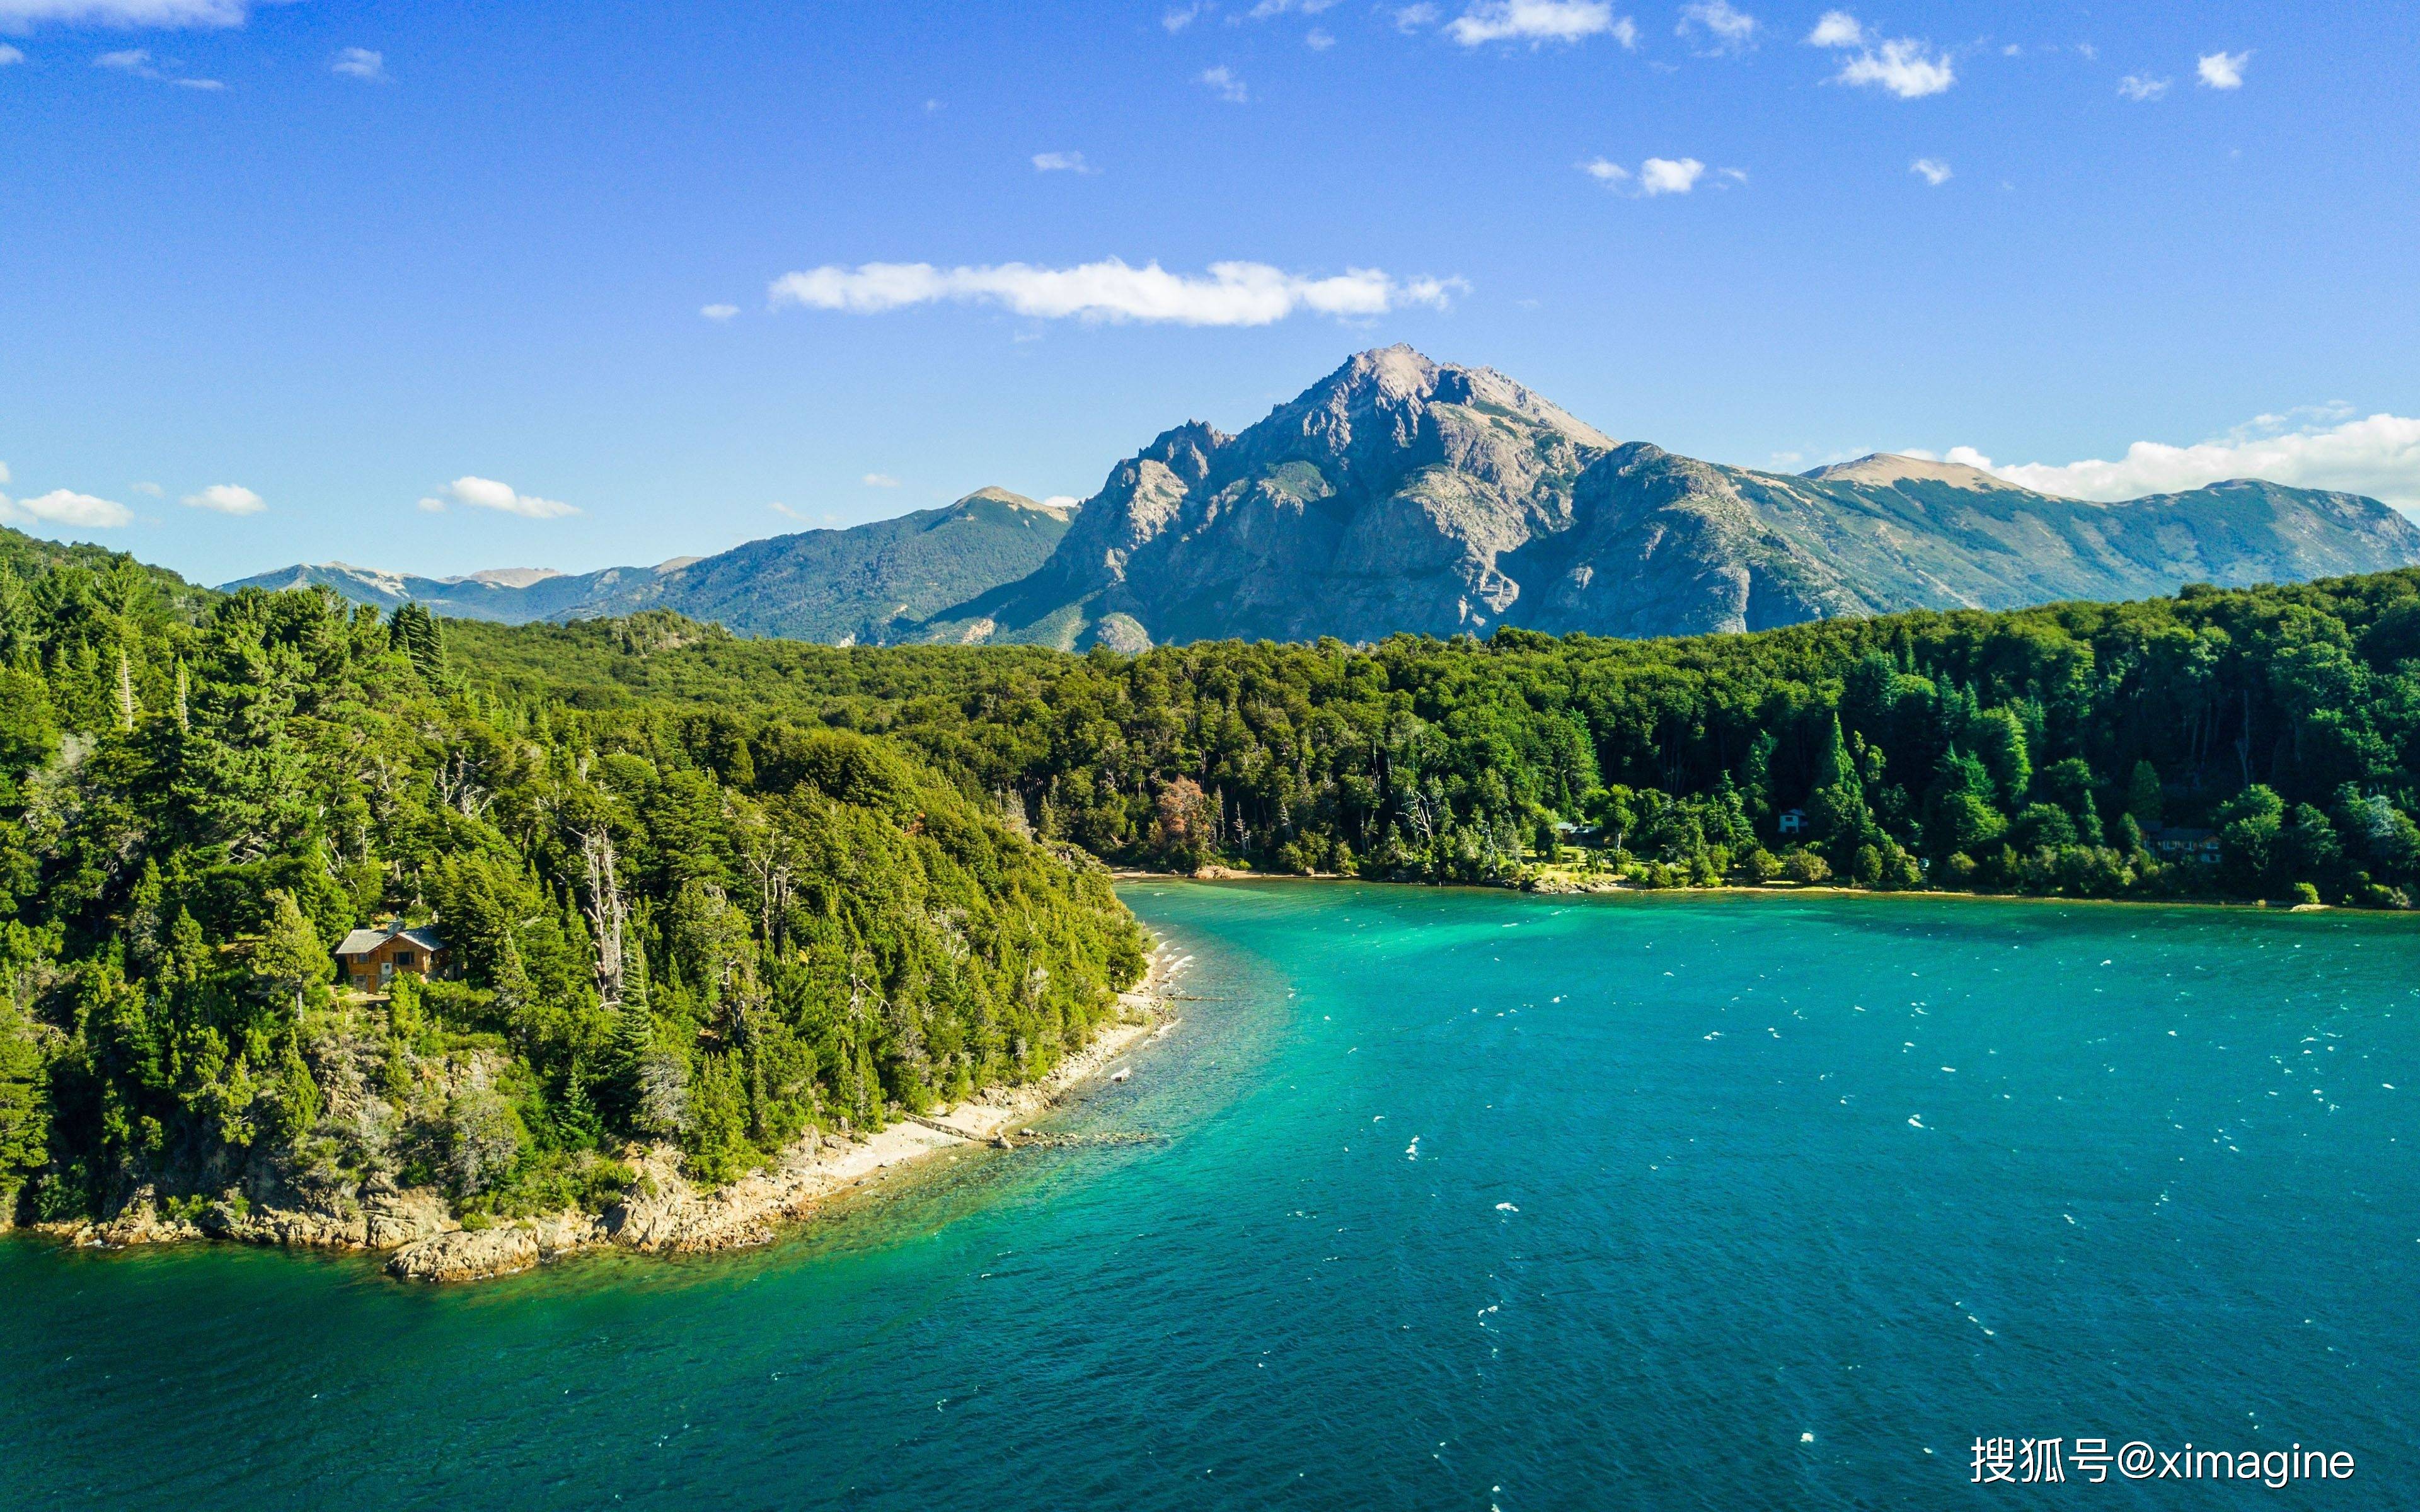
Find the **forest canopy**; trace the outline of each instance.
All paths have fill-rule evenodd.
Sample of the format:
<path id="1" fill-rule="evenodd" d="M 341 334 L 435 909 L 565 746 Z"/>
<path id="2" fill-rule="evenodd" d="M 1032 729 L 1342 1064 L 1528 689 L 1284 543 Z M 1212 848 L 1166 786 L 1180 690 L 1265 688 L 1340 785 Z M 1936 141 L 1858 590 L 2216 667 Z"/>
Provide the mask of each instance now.
<path id="1" fill-rule="evenodd" d="M 1760 882 L 1777 875 L 1876 887 L 1946 887 L 2072 895 L 2264 899 L 2408 907 L 2420 878 L 2420 569 L 2300 586 L 2186 590 L 2167 599 L 1821 622 L 1754 634 L 1638 641 L 1502 630 L 1485 640 L 1400 637 L 1373 645 L 1204 642 L 1127 656 L 1002 647 L 856 650 L 728 638 L 704 626 L 618 621 L 508 630 L 463 626 L 474 675 L 504 697 L 551 692 L 566 717 L 613 721 L 653 709 L 694 708 L 733 733 L 817 724 L 902 739 L 976 795 L 1114 862 L 1187 869 L 1207 864 L 1423 880 L 1520 880 L 1577 832 L 1599 871 L 1649 884 Z"/>

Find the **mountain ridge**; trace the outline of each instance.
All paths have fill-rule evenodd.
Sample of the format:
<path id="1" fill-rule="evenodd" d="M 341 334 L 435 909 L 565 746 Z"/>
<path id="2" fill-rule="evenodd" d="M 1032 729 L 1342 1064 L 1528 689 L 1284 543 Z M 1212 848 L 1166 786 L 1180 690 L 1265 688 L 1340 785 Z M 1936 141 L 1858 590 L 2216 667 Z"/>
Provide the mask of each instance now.
<path id="1" fill-rule="evenodd" d="M 2225 586 L 2366 573 L 2420 563 L 2420 528 L 2375 500 L 2244 479 L 2110 504 L 2048 495 L 1959 463 L 1883 452 L 1792 474 L 1709 462 L 1609 435 L 1495 369 L 1437 363 L 1404 345 L 1357 353 L 1237 434 L 1196 419 L 1167 429 L 1110 469 L 1099 491 L 1073 512 L 987 487 L 948 505 L 863 526 L 772 537 L 706 557 L 573 576 L 518 568 L 431 580 L 338 565 L 268 573 L 229 587 L 324 584 L 351 598 L 510 623 L 601 617 L 662 607 L 745 633 L 852 643 L 1023 643 L 1125 650 L 1213 638 L 1375 640 L 1393 633 L 1485 633 L 1496 626 L 1646 637 L 1750 629 L 1907 609 L 1998 609 L 2064 599 L 2142 598 L 2202 579 Z"/>
<path id="2" fill-rule="evenodd" d="M 613 567 L 573 576 L 544 568 L 496 569 L 438 579 L 337 563 L 290 566 L 223 585 L 225 591 L 324 586 L 349 599 L 386 609 L 415 601 L 436 613 L 508 624 L 612 617 L 651 608 L 669 609 L 747 634 L 782 635 L 843 643 L 884 639 L 887 626 L 904 614 L 918 619 L 1038 566 L 1064 531 L 1072 510 L 988 486 L 944 506 L 844 529 L 818 529 L 760 539 L 712 556 L 678 556 L 651 567 Z"/>
<path id="3" fill-rule="evenodd" d="M 2244 480 L 2109 505 L 2046 495 L 1962 465 L 1882 453 L 1793 475 L 1706 462 L 1610 437 L 1493 370 L 1440 363 L 1402 346 L 1359 354 L 1233 438 L 1202 424 L 1170 430 L 1113 470 L 1050 561 L 1023 581 L 1006 584 L 908 631 L 924 640 L 1140 647 L 1209 638 L 1373 640 L 1392 632 L 1483 633 L 1497 625 L 1638 637 L 1730 631 L 1902 609 L 2005 608 L 2065 598 L 2139 597 L 2205 579 L 2226 585 L 2375 571 L 2420 562 L 2420 528 L 2374 500 Z"/>

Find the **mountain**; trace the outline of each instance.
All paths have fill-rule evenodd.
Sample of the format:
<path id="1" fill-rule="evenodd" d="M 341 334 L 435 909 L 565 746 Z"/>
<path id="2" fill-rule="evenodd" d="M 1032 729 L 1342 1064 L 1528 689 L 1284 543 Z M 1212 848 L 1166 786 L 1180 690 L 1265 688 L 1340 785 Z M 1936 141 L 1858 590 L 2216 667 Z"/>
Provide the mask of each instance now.
<path id="1" fill-rule="evenodd" d="M 2230 585 L 2381 570 L 2420 562 L 2420 529 L 2376 501 L 2242 480 L 2113 505 L 2054 498 L 1960 466 L 1883 455 L 1795 476 L 1711 464 L 1606 436 L 1496 371 L 1437 363 L 1403 346 L 1358 354 L 1295 400 L 1232 438 L 1197 421 L 1166 432 L 1116 469 L 1041 568 L 912 628 L 923 640 L 1133 647 L 1217 637 L 1372 640 L 1401 630 L 1444 635 L 1510 625 L 1548 631 L 1651 636 L 1745 629 L 1910 608 L 2005 608 L 2067 597 L 2143 597 L 2197 579 Z"/>
<path id="2" fill-rule="evenodd" d="M 915 623 L 1006 581 L 1015 580 L 1046 562 L 1069 527 L 1070 510 L 988 486 L 944 507 L 842 530 L 821 530 L 752 542 L 725 552 L 596 587 L 575 609 L 551 613 L 549 618 L 597 617 L 660 607 L 740 632 L 846 644 L 889 640 L 897 623 Z"/>
<path id="3" fill-rule="evenodd" d="M 604 617 L 660 607 L 748 634 L 852 643 L 1001 641 L 1124 649 L 1218 638 L 1373 640 L 1401 630 L 1443 636 L 1500 626 L 1639 637 L 1749 629 L 1916 608 L 2011 608 L 2066 598 L 2143 598 L 2197 580 L 2230 586 L 2373 572 L 2420 563 L 2420 528 L 2374 500 L 2245 480 L 2112 504 L 2049 496 L 1964 466 L 1884 454 L 1793 475 L 1713 464 L 1608 436 L 1496 371 L 1435 363 L 1403 346 L 1362 353 L 1236 436 L 1195 421 L 1165 432 L 1112 471 L 1099 493 L 1074 513 L 988 487 L 943 508 L 839 531 L 814 531 L 750 543 L 718 555 L 569 577 L 528 568 L 431 580 L 336 564 L 286 569 L 228 587 L 318 584 L 381 608 L 414 600 L 442 614 L 510 622 Z"/>
<path id="4" fill-rule="evenodd" d="M 233 593 L 249 587 L 271 591 L 324 586 L 348 600 L 390 609 L 414 601 L 442 615 L 514 624 L 544 619 L 584 597 L 594 575 L 576 579 L 544 568 L 502 569 L 458 577 L 433 579 L 335 563 L 296 565 L 224 584 L 221 591 Z"/>
<path id="5" fill-rule="evenodd" d="M 914 623 L 1030 572 L 1046 561 L 1068 527 L 1070 510 L 988 486 L 946 506 L 843 530 L 818 530 L 754 541 L 718 555 L 675 559 L 653 567 L 618 567 L 573 577 L 541 569 L 507 569 L 446 579 L 425 579 L 335 563 L 290 567 L 225 585 L 227 590 L 324 585 L 349 600 L 390 608 L 411 600 L 442 614 L 512 624 L 614 616 L 655 607 L 721 624 L 739 633 L 850 643 L 889 640 L 895 622 Z"/>

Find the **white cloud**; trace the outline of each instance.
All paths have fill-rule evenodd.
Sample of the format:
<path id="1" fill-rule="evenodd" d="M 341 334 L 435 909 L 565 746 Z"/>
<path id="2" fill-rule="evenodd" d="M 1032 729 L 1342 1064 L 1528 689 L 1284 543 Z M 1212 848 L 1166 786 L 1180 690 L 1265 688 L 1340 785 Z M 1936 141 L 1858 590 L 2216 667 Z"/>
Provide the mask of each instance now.
<path id="1" fill-rule="evenodd" d="M 215 91 L 225 87 L 221 82 L 213 79 L 173 76 L 162 71 L 154 63 L 151 53 L 144 49 L 130 49 L 105 53 L 95 57 L 93 66 L 126 73 L 147 80 L 197 90 Z"/>
<path id="2" fill-rule="evenodd" d="M 902 486 L 900 481 L 896 476 L 876 472 L 870 472 L 862 476 L 861 482 L 864 486 L 886 488 L 896 488 Z"/>
<path id="3" fill-rule="evenodd" d="M 1938 187 L 1953 177 L 1951 166 L 1942 160 L 1928 157 L 1916 160 L 1910 164 L 1910 172 L 1924 178 L 1929 185 Z"/>
<path id="4" fill-rule="evenodd" d="M 1947 52 L 1935 52 L 1926 43 L 1914 39 L 1882 39 L 1868 32 L 1850 12 L 1837 10 L 1826 12 L 1805 40 L 1810 45 L 1837 50 L 1856 49 L 1854 55 L 1846 57 L 1833 81 L 1853 85 L 1880 87 L 1902 99 L 1915 99 L 1944 92 L 1956 81 L 1951 59 Z"/>
<path id="5" fill-rule="evenodd" d="M 423 497 L 416 507 L 428 512 L 443 512 L 450 502 L 536 519 L 556 518 L 582 513 L 576 507 L 560 501 L 520 494 L 505 484 L 489 479 L 466 475 L 448 485 L 445 497 Z"/>
<path id="6" fill-rule="evenodd" d="M 2171 80 L 2134 74 L 2130 74 L 2120 78 L 2117 91 L 2125 99 L 2138 102 L 2158 100 L 2167 93 L 2171 85 Z"/>
<path id="7" fill-rule="evenodd" d="M 1675 160 L 1650 157 L 1642 163 L 1638 177 L 1640 192 L 1647 196 L 1689 193 L 1705 171 L 1704 163 L 1693 158 Z"/>
<path id="8" fill-rule="evenodd" d="M 740 313 L 737 306 L 728 303 L 710 303 L 702 307 L 699 313 L 704 318 L 720 323 L 728 321 L 734 318 Z"/>
<path id="9" fill-rule="evenodd" d="M 1432 0 L 1418 0 L 1418 3 L 1398 8 L 1393 13 L 1393 21 L 1399 30 L 1410 32 L 1434 24 L 1441 18 L 1441 8 Z"/>
<path id="10" fill-rule="evenodd" d="M 251 8 L 250 0 L 0 0 L 0 31 L 21 33 L 45 23 L 133 28 L 219 28 L 241 26 Z"/>
<path id="11" fill-rule="evenodd" d="M 1071 508 L 1079 505 L 1082 501 L 1078 497 L 1067 495 L 1052 495 L 1041 501 L 1044 505 L 1053 508 Z"/>
<path id="12" fill-rule="evenodd" d="M 2250 51 L 2232 54 L 2222 51 L 2211 54 L 2199 55 L 2197 62 L 2198 81 L 2206 86 L 2226 91 L 2242 87 L 2243 69 L 2252 54 Z"/>
<path id="13" fill-rule="evenodd" d="M 332 65 L 332 72 L 376 83 L 387 79 L 384 69 L 382 53 L 358 47 L 348 47 L 341 52 Z"/>
<path id="14" fill-rule="evenodd" d="M 10 473 L 5 462 L 0 462 L 0 485 L 8 484 L 10 480 Z"/>
<path id="15" fill-rule="evenodd" d="M 2289 486 L 2359 493 L 2420 515 L 2420 419 L 2381 413 L 2363 418 L 2342 418 L 2346 411 L 2337 408 L 2304 414 L 2301 425 L 2293 416 L 2263 416 L 2224 437 L 2183 447 L 2153 441 L 2136 441 L 2120 459 L 1998 466 L 1971 447 L 1953 448 L 1947 456 L 2037 490 L 2092 500 L 2110 501 L 2190 489 L 2233 478 L 2257 478 Z"/>
<path id="16" fill-rule="evenodd" d="M 24 54 L 15 47 L 0 43 L 0 67 L 20 64 L 24 60 Z"/>
<path id="17" fill-rule="evenodd" d="M 148 482 L 137 482 L 130 485 L 132 491 L 150 497 L 160 498 L 164 496 L 164 490 L 159 484 Z M 0 482 L 6 482 L 5 471 L 0 471 Z"/>
<path id="18" fill-rule="evenodd" d="M 1315 15 L 1331 8 L 1338 0 L 1259 0 L 1247 14 L 1252 20 L 1264 20 L 1297 11 L 1306 15 Z"/>
<path id="19" fill-rule="evenodd" d="M 996 304 L 1018 315 L 1041 318 L 1077 318 L 1090 322 L 1162 322 L 1197 326 L 1259 326 L 1302 312 L 1342 317 L 1366 317 L 1412 304 L 1442 308 L 1466 285 L 1458 278 L 1395 279 L 1376 269 L 1350 269 L 1342 275 L 1309 279 L 1265 264 L 1236 261 L 1211 264 L 1207 276 L 1168 272 L 1155 261 L 1140 268 L 1112 258 L 1058 270 L 1019 263 L 943 269 L 928 264 L 864 264 L 854 269 L 828 266 L 784 275 L 770 285 L 771 302 L 864 315 L 945 301 Z"/>
<path id="20" fill-rule="evenodd" d="M 65 526 L 71 529 L 117 529 L 132 523 L 132 512 L 116 502 L 63 489 L 34 498 L 11 501 L 6 495 L 0 495 L 0 524 Z"/>
<path id="21" fill-rule="evenodd" d="M 265 501 L 254 490 L 235 485 L 214 485 L 183 498 L 182 502 L 187 505 L 230 516 L 248 516 L 262 512 L 266 507 Z"/>
<path id="22" fill-rule="evenodd" d="M 1947 91 L 1956 80 L 1947 54 L 1928 54 L 1925 44 L 1906 38 L 1882 41 L 1876 50 L 1865 52 L 1845 62 L 1835 82 L 1881 87 L 1901 99 L 1916 99 Z"/>
<path id="23" fill-rule="evenodd" d="M 1171 33 L 1182 31 L 1203 12 L 1205 5 L 1197 3 L 1169 9 L 1161 16 L 1161 23 L 1166 30 Z"/>
<path id="24" fill-rule="evenodd" d="M 1197 76 L 1197 81 L 1229 102 L 1242 103 L 1248 100 L 1249 93 L 1244 81 L 1226 66 L 1221 65 L 1204 70 Z"/>
<path id="25" fill-rule="evenodd" d="M 807 519 L 807 516 L 779 501 L 768 503 L 768 510 L 794 520 L 803 521 Z"/>
<path id="26" fill-rule="evenodd" d="M 1670 159 L 1650 157 L 1635 171 L 1602 157 L 1580 164 L 1581 170 L 1610 190 L 1640 197 L 1690 193 L 1706 170 L 1704 162 L 1693 158 Z M 1724 170 L 1725 176 L 1744 183 L 1746 176 L 1742 170 Z"/>
<path id="27" fill-rule="evenodd" d="M 1477 46 L 1500 40 L 1576 42 L 1591 36 L 1613 36 L 1625 49 L 1637 46 L 1637 24 L 1627 17 L 1615 17 L 1608 0 L 1481 0 L 1448 25 L 1448 34 L 1464 46 Z"/>
<path id="28" fill-rule="evenodd" d="M 1082 176 L 1096 175 L 1100 170 L 1087 162 L 1083 153 L 1079 151 L 1052 151 L 1033 154 L 1030 162 L 1037 172 L 1067 172 Z"/>
<path id="29" fill-rule="evenodd" d="M 1711 48 L 1716 52 L 1734 52 L 1752 45 L 1758 23 L 1753 17 L 1736 8 L 1726 0 L 1693 0 L 1681 8 L 1681 17 L 1674 33 L 1684 38 L 1692 37 L 1699 27 L 1706 33 Z"/>
<path id="30" fill-rule="evenodd" d="M 1306 45 L 1314 51 L 1324 52 L 1334 46 L 1336 42 L 1335 37 L 1324 29 L 1315 27 L 1306 33 L 1304 39 Z"/>

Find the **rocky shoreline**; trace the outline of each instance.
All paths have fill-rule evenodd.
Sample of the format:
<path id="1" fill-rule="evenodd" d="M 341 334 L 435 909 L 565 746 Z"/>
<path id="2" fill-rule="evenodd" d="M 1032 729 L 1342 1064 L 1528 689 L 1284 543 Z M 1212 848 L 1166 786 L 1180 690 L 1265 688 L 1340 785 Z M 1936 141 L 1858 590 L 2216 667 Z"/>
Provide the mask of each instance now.
<path id="1" fill-rule="evenodd" d="M 621 1201 L 598 1215 L 574 1210 L 469 1227 L 456 1220 L 440 1192 L 430 1188 L 366 1191 L 341 1210 L 288 1209 L 216 1202 L 199 1211 L 179 1211 L 145 1188 L 104 1224 L 38 1224 L 37 1229 L 83 1246 L 110 1248 L 213 1239 L 256 1243 L 391 1253 L 385 1269 L 396 1277 L 433 1282 L 458 1282 L 514 1274 L 586 1251 L 614 1246 L 647 1255 L 693 1255 L 763 1244 L 773 1241 L 779 1224 L 803 1217 L 828 1199 L 911 1162 L 949 1149 L 1012 1141 L 1012 1131 L 1102 1074 L 1122 1056 L 1176 1026 L 1165 1008 L 1169 980 L 1180 964 L 1165 945 L 1153 953 L 1143 982 L 1119 996 L 1117 1017 L 1047 1078 L 1022 1087 L 988 1088 L 958 1103 L 856 1137 L 811 1134 L 765 1168 L 722 1187 L 701 1189 L 680 1173 L 678 1149 L 666 1145 L 630 1152 L 639 1176 Z"/>

